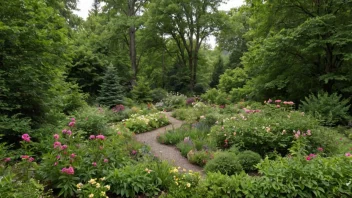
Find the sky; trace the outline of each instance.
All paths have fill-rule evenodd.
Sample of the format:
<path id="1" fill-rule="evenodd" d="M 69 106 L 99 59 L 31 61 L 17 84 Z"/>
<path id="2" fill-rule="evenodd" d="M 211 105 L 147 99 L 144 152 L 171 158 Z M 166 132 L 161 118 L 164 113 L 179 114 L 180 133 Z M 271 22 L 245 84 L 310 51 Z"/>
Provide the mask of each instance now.
<path id="1" fill-rule="evenodd" d="M 88 12 L 91 8 L 94 0 L 79 0 L 78 5 L 78 9 L 80 10 L 75 12 L 75 13 L 85 19 L 88 17 Z M 234 7 L 238 7 L 241 6 L 244 2 L 244 0 L 228 0 L 226 4 L 222 4 L 219 8 L 219 10 L 223 10 L 227 11 Z M 214 48 L 216 44 L 215 38 L 211 36 L 208 40 L 208 44 L 209 42 L 213 49 Z"/>

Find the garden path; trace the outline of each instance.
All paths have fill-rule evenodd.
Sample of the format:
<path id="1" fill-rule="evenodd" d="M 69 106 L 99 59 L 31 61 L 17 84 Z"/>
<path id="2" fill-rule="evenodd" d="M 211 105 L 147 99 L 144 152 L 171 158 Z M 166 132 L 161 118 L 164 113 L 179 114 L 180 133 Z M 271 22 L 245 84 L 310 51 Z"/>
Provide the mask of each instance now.
<path id="1" fill-rule="evenodd" d="M 177 167 L 181 167 L 181 169 L 185 169 L 194 171 L 203 174 L 202 169 L 201 167 L 192 164 L 184 157 L 180 153 L 175 146 L 172 146 L 161 144 L 157 141 L 157 135 L 160 134 L 165 133 L 167 130 L 179 128 L 183 123 L 183 122 L 172 117 L 170 112 L 164 112 L 168 118 L 171 124 L 166 126 L 149 132 L 138 134 L 136 134 L 136 140 L 150 146 L 151 150 L 151 151 L 154 155 L 160 159 L 168 161 L 168 162 Z"/>

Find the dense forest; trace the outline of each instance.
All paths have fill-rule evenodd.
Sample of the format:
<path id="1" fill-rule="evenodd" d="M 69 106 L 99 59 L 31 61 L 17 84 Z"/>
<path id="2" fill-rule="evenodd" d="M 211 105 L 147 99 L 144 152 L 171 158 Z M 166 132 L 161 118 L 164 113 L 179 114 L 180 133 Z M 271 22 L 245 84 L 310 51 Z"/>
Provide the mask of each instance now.
<path id="1" fill-rule="evenodd" d="M 352 0 L 246 0 L 243 6 L 222 12 L 219 7 L 226 0 L 95 0 L 88 17 L 84 19 L 74 14 L 79 0 L 0 0 L 0 145 L 16 153 L 18 149 L 23 149 L 22 140 L 26 143 L 27 138 L 21 135 L 25 133 L 31 136 L 33 141 L 42 145 L 31 151 L 33 155 L 43 155 L 47 148 L 40 141 L 48 136 L 52 137 L 52 132 L 65 125 L 68 117 L 86 118 L 82 109 L 95 107 L 119 113 L 122 108 L 148 104 L 147 109 L 153 104 L 163 102 L 170 94 L 188 96 L 187 103 L 200 100 L 205 103 L 223 106 L 249 101 L 262 103 L 277 99 L 293 104 L 292 109 L 306 112 L 321 121 L 321 126 L 338 127 L 351 127 L 352 61 Z M 103 130 L 93 123 L 81 129 L 84 137 L 87 131 L 97 135 Z M 210 36 L 215 36 L 217 43 L 213 48 L 209 43 Z M 63 196 L 74 196 L 71 192 L 61 191 Z M 85 114 L 93 116 L 98 113 L 94 111 Z M 0 150 L 0 160 L 6 153 Z M 125 118 L 119 117 L 114 121 L 119 121 Z M 352 139 L 352 132 L 348 135 Z M 106 124 L 114 122 L 110 120 Z"/>

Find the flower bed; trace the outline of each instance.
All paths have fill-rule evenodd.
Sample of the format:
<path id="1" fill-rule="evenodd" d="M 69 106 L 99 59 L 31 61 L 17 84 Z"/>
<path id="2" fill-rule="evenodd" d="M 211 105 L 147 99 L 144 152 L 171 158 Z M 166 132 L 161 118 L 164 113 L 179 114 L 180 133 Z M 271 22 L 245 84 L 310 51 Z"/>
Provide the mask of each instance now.
<path id="1" fill-rule="evenodd" d="M 149 114 L 145 115 L 141 115 L 135 114 L 130 116 L 132 117 L 123 121 L 124 124 L 126 128 L 128 128 L 131 132 L 140 133 L 146 132 L 166 125 L 169 124 L 169 120 L 167 118 L 165 114 L 159 112 L 157 113 Z"/>

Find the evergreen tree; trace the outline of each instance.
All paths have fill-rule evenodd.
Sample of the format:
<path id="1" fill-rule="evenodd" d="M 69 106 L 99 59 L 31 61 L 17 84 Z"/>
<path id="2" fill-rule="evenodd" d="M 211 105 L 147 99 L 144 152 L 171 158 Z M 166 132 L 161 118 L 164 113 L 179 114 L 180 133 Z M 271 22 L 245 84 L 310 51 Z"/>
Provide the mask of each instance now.
<path id="1" fill-rule="evenodd" d="M 134 99 L 139 102 L 150 102 L 152 101 L 151 90 L 149 84 L 145 79 L 146 78 L 140 77 L 138 81 L 136 86 L 134 86 L 132 91 L 131 92 Z"/>
<path id="2" fill-rule="evenodd" d="M 219 83 L 220 75 L 222 75 L 223 74 L 225 70 L 224 66 L 224 62 L 221 56 L 219 56 L 218 60 L 215 65 L 214 67 L 214 71 L 212 75 L 212 80 L 210 84 L 210 85 L 212 88 L 216 87 Z"/>
<path id="3" fill-rule="evenodd" d="M 124 89 L 120 83 L 121 79 L 120 78 L 117 74 L 118 74 L 117 69 L 111 65 L 107 68 L 107 69 L 104 76 L 103 82 L 101 86 L 100 95 L 97 99 L 98 103 L 110 107 L 112 107 L 118 104 L 122 104 L 124 95 Z"/>

